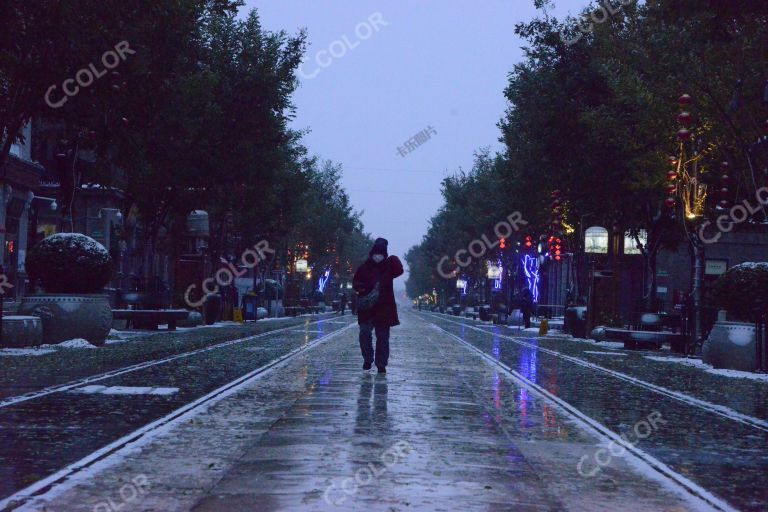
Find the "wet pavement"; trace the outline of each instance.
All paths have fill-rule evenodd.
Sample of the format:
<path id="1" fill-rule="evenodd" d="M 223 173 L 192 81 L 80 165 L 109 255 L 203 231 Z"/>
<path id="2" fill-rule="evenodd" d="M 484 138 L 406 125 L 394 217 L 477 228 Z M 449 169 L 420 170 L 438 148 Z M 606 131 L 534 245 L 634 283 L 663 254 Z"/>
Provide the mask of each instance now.
<path id="1" fill-rule="evenodd" d="M 714 415 L 663 395 L 654 398 L 646 387 L 630 388 L 614 376 L 508 340 L 433 316 L 403 313 L 403 325 L 393 330 L 391 367 L 385 376 L 362 371 L 355 329 L 344 329 L 262 373 L 245 380 L 209 402 L 136 439 L 27 502 L 21 510 L 163 510 L 540 510 L 671 511 L 729 509 L 719 498 L 754 511 L 762 496 L 734 475 L 735 486 L 719 486 L 715 479 L 700 478 L 699 471 L 710 470 L 724 478 L 725 456 L 735 472 L 754 470 L 752 481 L 765 470 L 759 459 L 766 439 L 754 427 Z M 156 400 L 190 401 L 189 389 L 201 374 L 176 377 L 180 370 L 121 380 L 119 385 L 179 387 L 179 392 L 169 396 L 75 395 L 78 400 L 137 400 L 124 408 L 120 418 L 137 408 L 151 408 Z M 232 369 L 222 369 L 219 381 L 260 363 L 247 355 L 272 350 L 254 343 L 225 358 Z M 637 447 L 625 452 L 591 420 L 625 434 L 626 441 Z M 656 459 L 636 457 L 637 450 L 646 450 L 680 473 L 676 479 L 648 462 Z M 494 360 L 505 362 L 509 370 L 494 364 L 447 332 L 456 334 Z M 723 430 L 723 443 L 717 447 L 709 444 L 714 430 Z M 748 458 L 741 436 L 751 436 L 755 452 Z M 107 421 L 86 427 L 96 437 Z M 688 478 L 706 488 L 681 485 Z M 215 366 L 207 359 L 191 366 Z"/>
<path id="2" fill-rule="evenodd" d="M 349 325 L 354 319 L 348 315 L 344 318 L 332 317 L 318 321 L 293 321 L 288 330 L 277 324 L 270 330 L 254 336 L 251 326 L 242 326 L 238 336 L 216 329 L 189 331 L 162 341 L 168 350 L 176 346 L 173 356 L 150 359 L 148 355 L 142 364 L 133 365 L 101 378 L 94 377 L 91 369 L 89 381 L 71 384 L 62 390 L 36 390 L 40 395 L 7 398 L 0 408 L 0 435 L 4 442 L 0 444 L 0 497 L 5 497 L 108 445 L 118 439 L 196 400 L 214 390 Z M 130 394 L 86 393 L 82 391 L 97 385 L 107 387 L 127 387 Z M 70 356 L 91 354 L 92 349 L 69 350 Z M 135 393 L 142 389 L 177 390 L 168 392 Z M 207 337 L 208 343 L 202 344 L 199 337 Z"/>
<path id="3" fill-rule="evenodd" d="M 768 423 L 764 422 L 768 383 L 709 374 L 699 369 L 647 359 L 648 354 L 614 350 L 557 336 L 543 338 L 519 333 L 515 330 L 436 314 L 420 314 L 440 328 L 440 332 L 456 336 L 514 370 L 527 380 L 536 384 L 618 434 L 631 434 L 639 418 L 656 410 L 668 423 L 653 431 L 640 445 L 643 450 L 685 477 L 742 510 L 768 510 L 768 487 L 760 476 L 768 471 Z M 620 353 L 624 355 L 601 355 L 600 352 Z"/>
<path id="4" fill-rule="evenodd" d="M 77 380 L 143 363 L 198 350 L 216 344 L 290 327 L 305 328 L 323 319 L 333 321 L 334 315 L 307 316 L 279 319 L 241 324 L 227 323 L 191 329 L 181 329 L 171 332 L 165 331 L 131 332 L 129 340 L 120 340 L 111 335 L 106 345 L 96 349 L 62 349 L 40 356 L 17 356 L 0 358 L 0 405 L 9 398 Z"/>

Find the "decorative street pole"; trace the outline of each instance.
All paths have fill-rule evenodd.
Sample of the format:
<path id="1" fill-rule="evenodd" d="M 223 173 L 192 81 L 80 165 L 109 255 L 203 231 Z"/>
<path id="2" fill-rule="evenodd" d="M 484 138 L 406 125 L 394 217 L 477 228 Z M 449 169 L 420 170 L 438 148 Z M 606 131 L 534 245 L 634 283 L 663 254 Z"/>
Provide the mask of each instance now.
<path id="1" fill-rule="evenodd" d="M 704 216 L 704 208 L 707 195 L 707 186 L 701 182 L 700 169 L 700 162 L 704 154 L 699 151 L 698 140 L 694 132 L 690 129 L 694 122 L 693 116 L 688 110 L 694 101 L 689 94 L 683 94 L 678 101 L 682 110 L 676 117 L 681 126 L 677 133 L 678 145 L 678 155 L 670 157 L 669 161 L 673 168 L 667 175 L 669 183 L 667 188 L 669 195 L 665 202 L 666 206 L 672 210 L 677 206 L 676 196 L 681 199 L 684 213 L 683 224 L 689 221 L 693 223 L 693 229 L 686 231 L 693 249 L 694 261 L 693 283 L 690 297 L 692 304 L 692 336 L 686 348 L 686 355 L 692 354 L 701 340 L 703 332 L 702 315 L 703 290 L 705 263 L 705 249 L 703 241 L 698 236 L 698 221 Z"/>

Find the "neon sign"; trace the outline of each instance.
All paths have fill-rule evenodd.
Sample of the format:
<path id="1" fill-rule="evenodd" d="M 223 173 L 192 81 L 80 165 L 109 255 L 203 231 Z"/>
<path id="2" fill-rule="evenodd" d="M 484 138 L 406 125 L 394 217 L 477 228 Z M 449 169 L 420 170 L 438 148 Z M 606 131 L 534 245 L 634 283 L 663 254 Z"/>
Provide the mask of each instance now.
<path id="1" fill-rule="evenodd" d="M 318 281 L 318 289 L 320 292 L 324 292 L 324 290 L 329 279 L 330 273 L 330 269 L 329 269 L 324 272 L 323 276 L 320 277 Z"/>
<path id="2" fill-rule="evenodd" d="M 538 302 L 539 294 L 539 274 L 538 261 L 536 258 L 526 254 L 523 257 L 523 266 L 527 281 L 528 288 L 531 292 L 534 304 Z"/>

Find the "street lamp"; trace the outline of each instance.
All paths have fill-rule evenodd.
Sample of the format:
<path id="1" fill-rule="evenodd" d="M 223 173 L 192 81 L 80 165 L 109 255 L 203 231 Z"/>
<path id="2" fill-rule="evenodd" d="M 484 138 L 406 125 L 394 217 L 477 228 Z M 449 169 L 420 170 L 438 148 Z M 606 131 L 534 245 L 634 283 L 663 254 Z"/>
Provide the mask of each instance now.
<path id="1" fill-rule="evenodd" d="M 609 242 L 609 234 L 606 228 L 598 226 L 594 226 L 586 229 L 584 236 L 584 253 L 594 255 L 603 255 L 608 254 Z M 595 268 L 595 260 L 593 257 L 590 262 L 591 263 L 590 284 L 588 296 L 586 334 L 589 336 L 594 325 L 596 316 L 597 300 L 595 290 L 597 283 L 597 278 L 604 277 L 611 277 L 613 272 L 597 272 Z"/>
<path id="2" fill-rule="evenodd" d="M 295 268 L 296 272 L 301 273 L 307 273 L 308 271 L 308 263 L 306 259 L 298 259 L 295 264 Z"/>
<path id="3" fill-rule="evenodd" d="M 46 201 L 47 201 L 51 202 L 50 207 L 52 211 L 56 211 L 58 207 L 58 205 L 56 199 L 39 196 L 35 196 L 34 193 L 30 192 L 32 200 L 33 199 L 41 200 Z"/>
<path id="4" fill-rule="evenodd" d="M 603 227 L 594 226 L 587 229 L 585 233 L 584 248 L 585 253 L 590 254 L 608 254 L 609 237 L 608 230 Z"/>
<path id="5" fill-rule="evenodd" d="M 487 273 L 487 278 L 490 280 L 497 280 L 500 278 L 501 272 L 499 266 L 495 265 L 489 265 Z"/>

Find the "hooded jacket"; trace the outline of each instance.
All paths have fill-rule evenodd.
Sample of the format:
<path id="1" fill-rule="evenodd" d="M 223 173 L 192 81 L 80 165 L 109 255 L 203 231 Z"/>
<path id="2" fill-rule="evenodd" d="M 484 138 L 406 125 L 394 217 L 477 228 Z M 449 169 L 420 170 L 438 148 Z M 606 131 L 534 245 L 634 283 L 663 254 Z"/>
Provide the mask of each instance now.
<path id="1" fill-rule="evenodd" d="M 395 256 L 387 256 L 387 241 L 379 237 L 369 253 L 369 257 L 357 270 L 353 279 L 353 287 L 359 296 L 365 296 L 374 288 L 376 283 L 380 283 L 379 299 L 375 305 L 369 310 L 364 311 L 358 310 L 358 324 L 372 323 L 377 327 L 400 325 L 393 290 L 393 280 L 403 274 L 404 270 L 401 261 Z M 375 254 L 382 254 L 386 258 L 378 264 L 371 258 Z"/>

